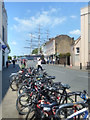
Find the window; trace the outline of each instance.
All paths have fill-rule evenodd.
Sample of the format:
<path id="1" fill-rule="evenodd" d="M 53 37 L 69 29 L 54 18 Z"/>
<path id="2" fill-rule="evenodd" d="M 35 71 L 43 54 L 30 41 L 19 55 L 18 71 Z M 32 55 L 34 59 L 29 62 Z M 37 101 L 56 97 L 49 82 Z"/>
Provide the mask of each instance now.
<path id="1" fill-rule="evenodd" d="M 76 49 L 76 53 L 79 54 L 80 50 L 78 46 Z"/>

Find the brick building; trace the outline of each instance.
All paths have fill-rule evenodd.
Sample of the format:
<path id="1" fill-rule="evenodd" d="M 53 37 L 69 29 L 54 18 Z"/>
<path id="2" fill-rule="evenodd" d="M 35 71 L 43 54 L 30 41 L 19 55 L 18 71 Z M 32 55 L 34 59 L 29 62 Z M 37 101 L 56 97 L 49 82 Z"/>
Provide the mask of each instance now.
<path id="1" fill-rule="evenodd" d="M 57 54 L 63 53 L 61 54 L 70 53 L 71 55 L 71 47 L 74 43 L 74 38 L 72 38 L 67 35 L 58 35 L 60 36 L 56 36 L 55 39 L 55 46 L 56 50 L 55 48 Z"/>

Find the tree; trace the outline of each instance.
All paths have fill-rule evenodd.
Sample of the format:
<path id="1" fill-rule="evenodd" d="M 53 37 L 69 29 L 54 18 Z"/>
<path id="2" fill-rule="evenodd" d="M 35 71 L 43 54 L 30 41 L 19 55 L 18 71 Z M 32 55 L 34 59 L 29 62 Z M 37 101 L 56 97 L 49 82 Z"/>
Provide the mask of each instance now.
<path id="1" fill-rule="evenodd" d="M 42 54 L 41 59 L 44 60 L 44 55 L 43 56 Z"/>
<path id="2" fill-rule="evenodd" d="M 69 53 L 60 53 L 59 56 L 60 58 L 64 57 L 68 57 L 72 55 L 68 52 Z"/>
<path id="3" fill-rule="evenodd" d="M 14 55 L 13 58 L 16 59 L 16 55 Z"/>
<path id="4" fill-rule="evenodd" d="M 38 48 L 35 48 L 32 52 L 32 54 L 36 54 L 37 56 L 38 52 Z M 42 49 L 40 47 L 40 53 L 42 53 Z"/>
<path id="5" fill-rule="evenodd" d="M 8 56 L 8 60 L 12 60 L 12 57 L 10 56 Z"/>
<path id="6" fill-rule="evenodd" d="M 33 50 L 32 53 L 33 54 L 38 54 L 38 48 L 37 48 Z"/>

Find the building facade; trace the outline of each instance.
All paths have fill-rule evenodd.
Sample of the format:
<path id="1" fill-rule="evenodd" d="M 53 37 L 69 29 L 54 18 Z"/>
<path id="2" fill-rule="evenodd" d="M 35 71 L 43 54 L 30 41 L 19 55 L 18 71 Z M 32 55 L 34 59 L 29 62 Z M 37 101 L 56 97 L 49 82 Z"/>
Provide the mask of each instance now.
<path id="1" fill-rule="evenodd" d="M 9 48 L 8 50 L 7 37 L 7 13 L 3 2 L 0 2 L 0 71 L 2 71 L 2 67 L 6 67 L 6 62 L 8 58 Z"/>
<path id="2" fill-rule="evenodd" d="M 60 53 L 62 54 L 69 53 L 71 54 L 71 47 L 74 43 L 74 38 L 72 38 L 67 35 L 58 35 L 60 36 L 56 36 L 55 39 L 55 46 L 56 50 L 55 48 L 57 54 L 61 54 Z"/>
<path id="3" fill-rule="evenodd" d="M 55 39 L 51 38 L 53 39 L 51 39 L 43 45 L 42 49 L 43 53 L 44 57 L 45 56 L 55 55 Z"/>
<path id="4" fill-rule="evenodd" d="M 81 11 L 81 34 L 80 49 L 80 62 L 82 65 L 83 66 L 87 66 L 87 62 L 90 62 L 90 5 L 87 6 L 89 7 L 82 8 Z"/>
<path id="5" fill-rule="evenodd" d="M 71 64 L 74 66 L 80 66 L 80 45 L 81 37 L 80 37 L 76 40 L 75 41 L 75 42 L 71 49 L 72 53 L 71 54 Z"/>
<path id="6" fill-rule="evenodd" d="M 54 60 L 56 55 L 56 61 L 59 59 L 59 61 L 62 61 L 57 63 L 65 64 L 63 63 L 66 62 L 69 66 L 71 61 L 70 58 L 70 56 L 66 58 L 67 57 L 61 58 L 60 59 L 59 58 L 58 55 L 63 54 L 65 54 L 70 53 L 71 55 L 71 47 L 74 43 L 74 38 L 72 38 L 66 35 L 58 35 L 60 36 L 56 36 L 55 38 L 50 38 L 48 42 L 47 41 L 43 47 L 43 52 L 44 56 L 46 56 L 50 58 L 51 58 L 51 61 L 54 57 Z"/>

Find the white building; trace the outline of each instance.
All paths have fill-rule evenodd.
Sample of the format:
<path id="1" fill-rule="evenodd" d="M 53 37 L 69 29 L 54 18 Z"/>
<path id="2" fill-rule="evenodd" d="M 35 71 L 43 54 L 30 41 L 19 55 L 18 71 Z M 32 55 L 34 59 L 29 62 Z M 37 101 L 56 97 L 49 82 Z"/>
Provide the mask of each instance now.
<path id="1" fill-rule="evenodd" d="M 81 9 L 81 34 L 80 49 L 80 63 L 82 63 L 82 66 L 87 66 L 87 62 L 90 62 L 90 4 L 89 6 Z"/>
<path id="2" fill-rule="evenodd" d="M 82 66 L 82 67 L 86 67 L 87 66 L 87 62 L 90 62 L 90 5 L 89 5 L 86 7 L 81 9 L 81 37 L 78 38 L 75 42 L 74 46 L 72 47 L 73 49 L 72 58 L 73 60 L 72 65 L 76 66 L 80 66 L 80 62 Z"/>
<path id="3" fill-rule="evenodd" d="M 44 44 L 42 48 L 43 54 L 44 56 L 48 56 L 56 54 L 55 53 L 55 39 L 52 39 L 50 40 Z"/>
<path id="4" fill-rule="evenodd" d="M 8 50 L 7 37 L 7 13 L 3 2 L 0 2 L 0 71 L 2 71 L 2 67 L 5 67 L 6 66 L 6 62 L 8 58 L 9 48 Z"/>
<path id="5" fill-rule="evenodd" d="M 73 46 L 72 47 L 72 52 L 71 56 L 72 62 L 70 63 L 74 66 L 80 66 L 80 45 L 81 37 L 80 37 L 76 40 L 75 41 L 75 42 Z"/>

